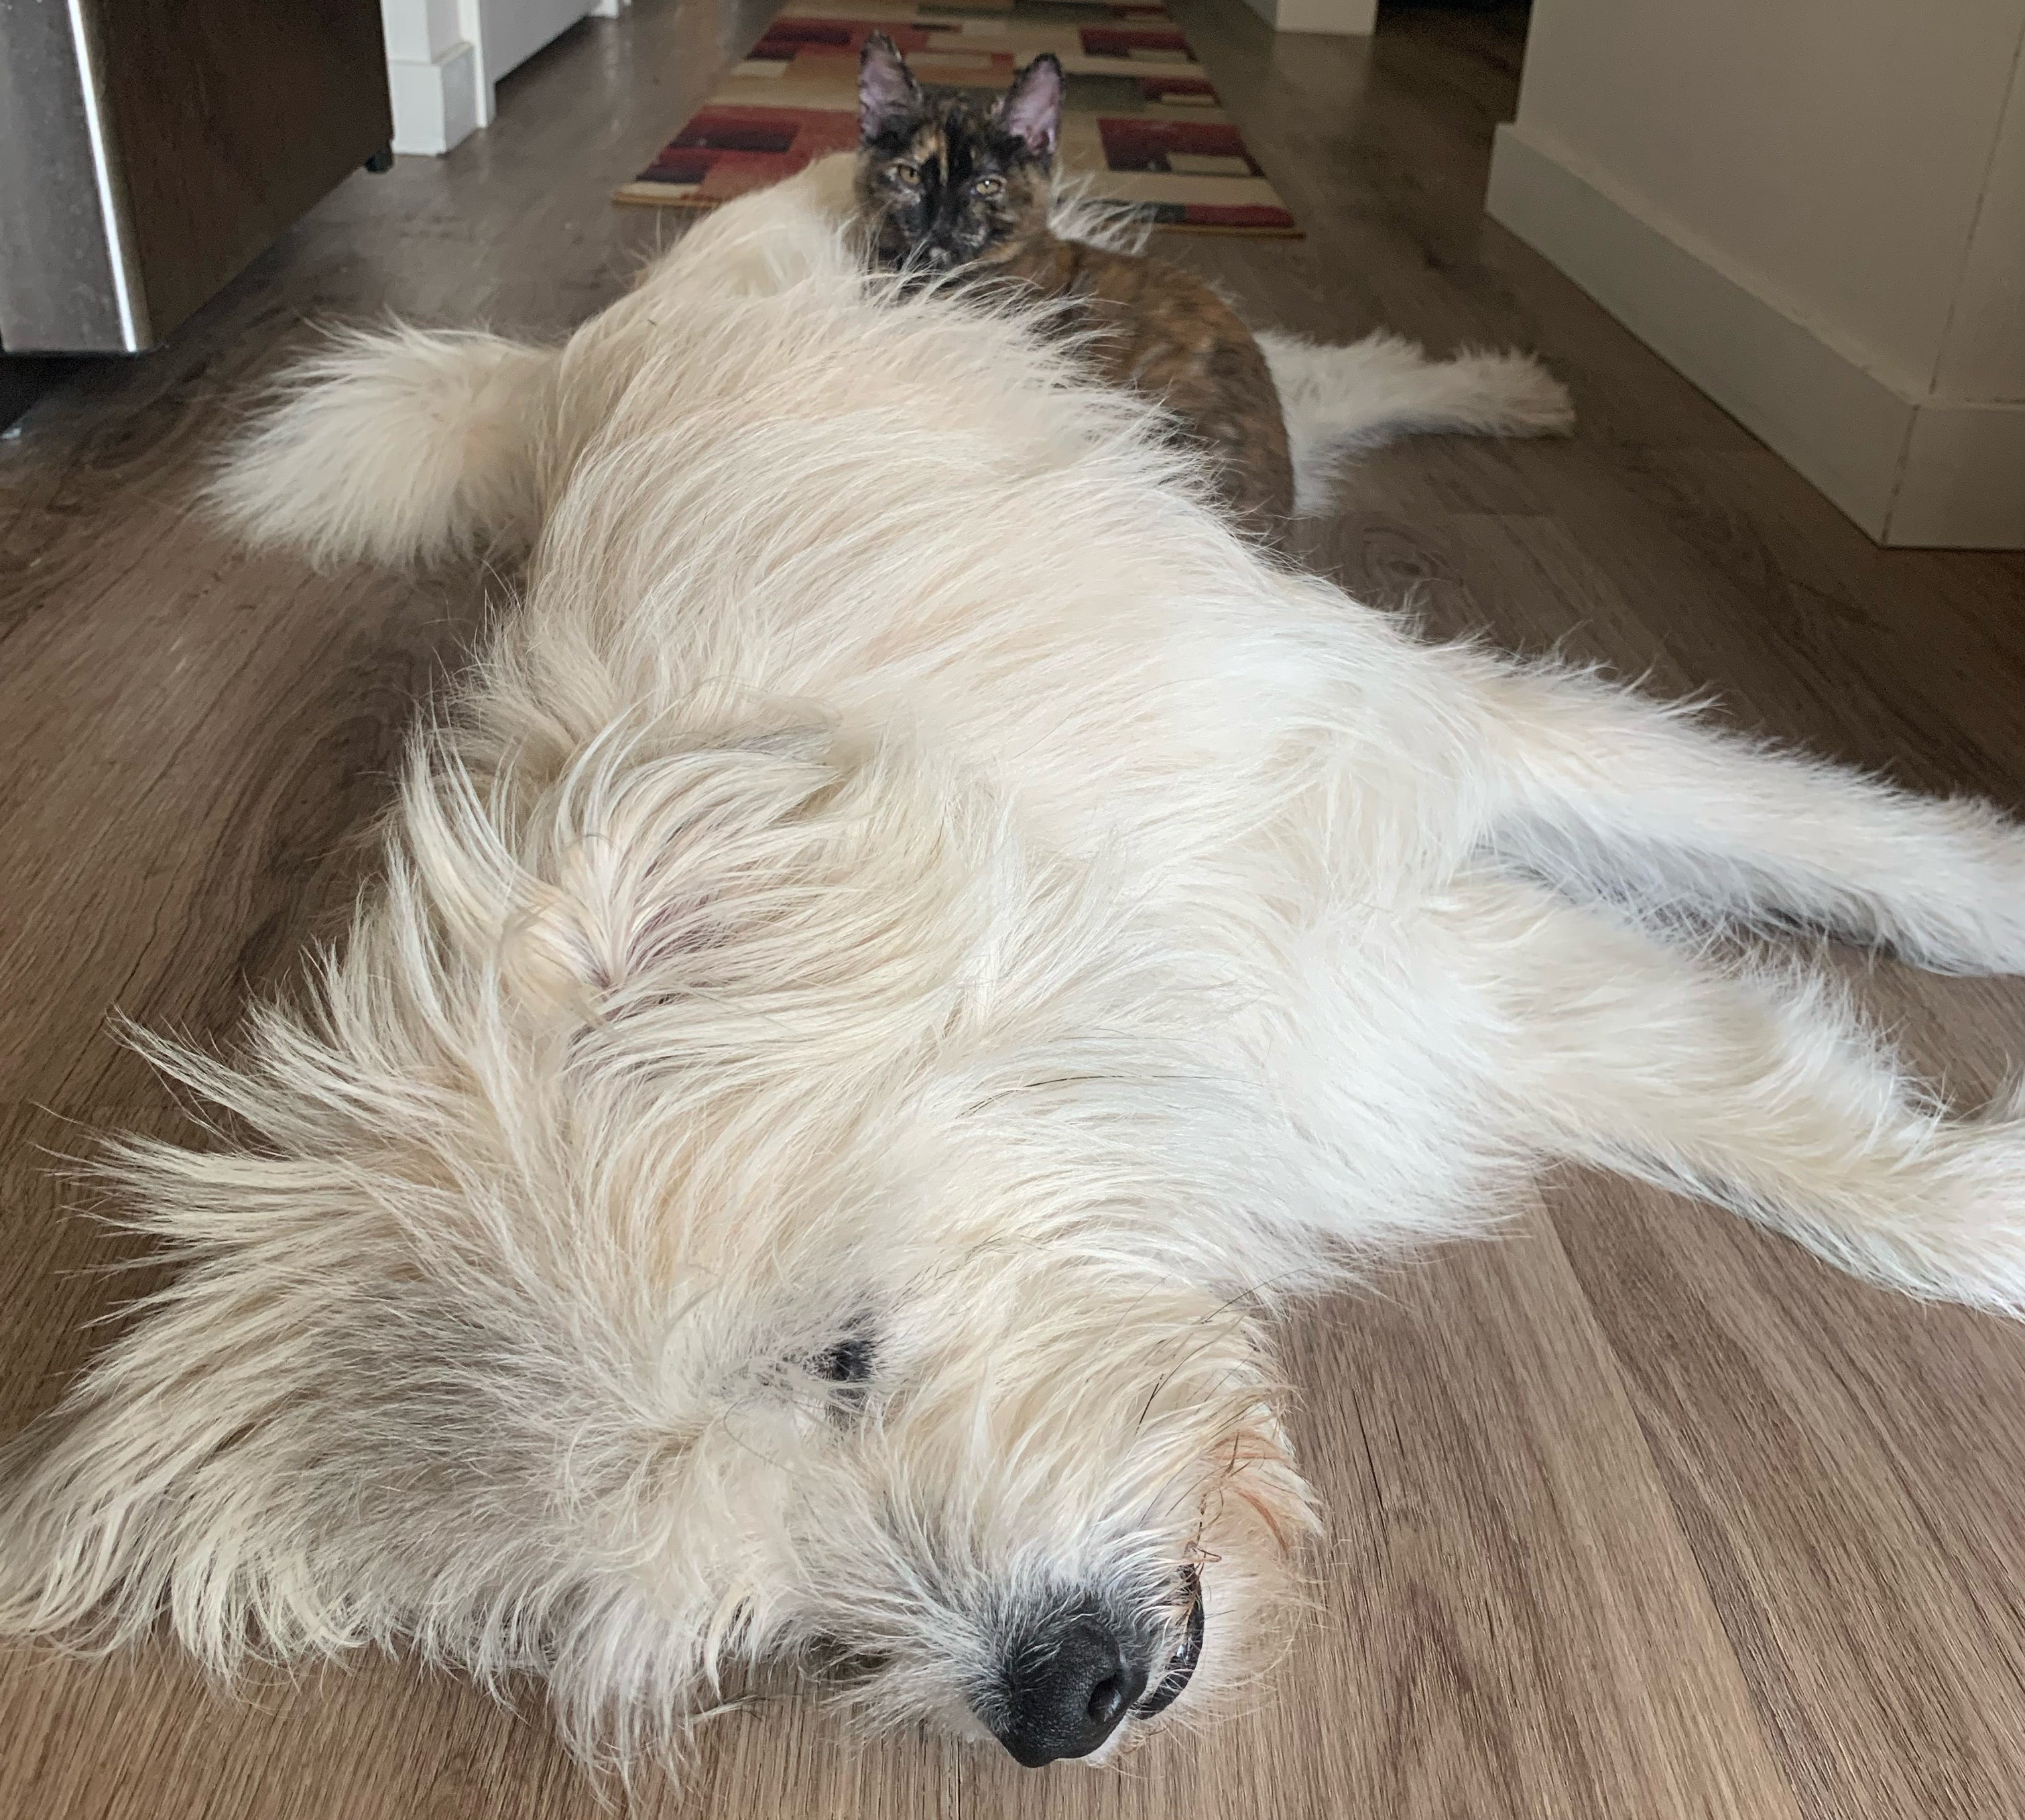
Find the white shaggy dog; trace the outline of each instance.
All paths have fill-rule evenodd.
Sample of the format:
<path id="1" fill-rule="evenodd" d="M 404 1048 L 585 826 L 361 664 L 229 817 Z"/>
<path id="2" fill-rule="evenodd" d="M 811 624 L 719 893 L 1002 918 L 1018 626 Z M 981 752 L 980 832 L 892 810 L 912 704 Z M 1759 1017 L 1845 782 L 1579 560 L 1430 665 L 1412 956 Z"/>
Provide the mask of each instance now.
<path id="1" fill-rule="evenodd" d="M 1089 390 L 1024 325 L 935 298 L 900 303 L 857 269 L 812 177 L 723 210 L 560 351 L 405 333 L 352 342 L 244 448 L 222 494 L 249 531 L 319 553 L 408 560 L 503 531 L 540 532 L 525 594 L 444 725 L 417 742 L 387 840 L 386 875 L 300 1010 L 263 1010 L 237 1063 L 156 1051 L 244 1127 L 236 1149 L 127 1146 L 117 1166 L 183 1272 L 14 1462 L 0 1516 L 0 1630 L 123 1641 L 167 1616 L 208 1664 L 399 1643 L 496 1679 L 543 1675 L 572 1745 L 594 1762 L 678 1755 L 688 1719 L 751 1664 L 844 1658 L 841 1685 L 869 1718 L 994 1734 L 1024 1763 L 1107 1753 L 1235 1682 L 1255 1660 L 1312 1513 L 1281 1431 L 1267 1317 L 1372 1255 L 1481 1225 L 1507 1172 L 1555 1156 L 1600 1160 L 1708 1194 L 1878 1283 L 2015 1314 L 2025 1306 L 2025 1124 L 1946 1116 L 1824 987 L 1720 966 L 1676 936 L 1701 919 L 1830 927 L 1940 969 L 2025 968 L 2025 832 L 1975 803 L 1931 801 L 1739 741 L 1585 677 L 1435 647 L 1231 535 L 1133 403 Z"/>

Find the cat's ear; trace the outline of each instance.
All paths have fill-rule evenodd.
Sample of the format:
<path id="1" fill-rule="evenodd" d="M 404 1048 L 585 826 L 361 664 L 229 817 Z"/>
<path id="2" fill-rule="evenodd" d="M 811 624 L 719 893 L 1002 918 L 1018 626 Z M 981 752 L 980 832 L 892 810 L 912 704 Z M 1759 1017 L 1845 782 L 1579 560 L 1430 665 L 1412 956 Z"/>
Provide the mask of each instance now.
<path id="1" fill-rule="evenodd" d="M 1033 156 L 1042 160 L 1052 160 L 1056 149 L 1064 91 L 1064 79 L 1061 66 L 1053 54 L 1043 53 L 1018 72 L 1010 89 L 998 103 L 994 118 L 1000 127 L 1021 141 Z"/>
<path id="2" fill-rule="evenodd" d="M 859 112 L 862 142 L 871 143 L 917 112 L 922 98 L 920 87 L 892 40 L 884 33 L 875 32 L 868 38 L 861 53 L 859 75 Z"/>

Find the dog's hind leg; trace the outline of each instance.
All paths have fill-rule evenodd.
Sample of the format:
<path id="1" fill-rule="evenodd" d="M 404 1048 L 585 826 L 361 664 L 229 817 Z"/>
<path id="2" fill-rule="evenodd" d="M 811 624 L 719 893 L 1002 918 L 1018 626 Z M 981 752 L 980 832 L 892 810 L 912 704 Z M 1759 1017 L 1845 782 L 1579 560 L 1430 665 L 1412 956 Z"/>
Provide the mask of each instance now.
<path id="1" fill-rule="evenodd" d="M 272 400 L 228 454 L 206 491 L 211 509 L 249 542 L 292 548 L 321 565 L 359 559 L 404 565 L 478 549 L 524 550 L 539 529 L 542 455 L 553 415 L 560 353 L 476 332 L 436 332 L 401 326 L 344 332 L 282 376 Z"/>
<path id="2" fill-rule="evenodd" d="M 1761 925 L 1812 928 L 1888 947 L 1910 961 L 1941 971 L 2025 972 L 2025 829 L 1976 800 L 1923 798 L 1838 767 L 1721 732 L 1696 716 L 1578 675 L 1486 665 L 1459 693 L 1474 704 L 1492 772 L 1484 808 L 1483 844 L 1494 854 L 1577 896 L 1603 897 Z M 1482 660 L 1451 652 L 1465 666 Z"/>
<path id="3" fill-rule="evenodd" d="M 1487 952 L 1495 956 L 1493 997 L 1505 1014 L 1510 1048 L 1501 1069 L 1523 1139 L 1551 1153 L 1595 1162 L 1697 1193 L 1786 1234 L 1852 1274 L 1907 1292 L 2025 1314 L 2025 1120 L 2016 1105 L 1972 1120 L 1950 1117 L 1911 1083 L 1887 1047 L 1866 1030 L 1824 980 L 1733 970 L 1671 949 L 1607 908 L 1570 905 L 1517 881 L 1486 893 Z"/>

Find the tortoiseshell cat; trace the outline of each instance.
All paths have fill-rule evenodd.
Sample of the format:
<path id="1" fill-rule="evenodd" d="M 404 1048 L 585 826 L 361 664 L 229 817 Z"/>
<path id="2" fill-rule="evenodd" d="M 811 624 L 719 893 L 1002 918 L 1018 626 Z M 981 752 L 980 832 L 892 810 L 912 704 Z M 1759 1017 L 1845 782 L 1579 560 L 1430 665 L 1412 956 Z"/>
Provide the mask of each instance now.
<path id="1" fill-rule="evenodd" d="M 1009 91 L 987 110 L 964 90 L 923 87 L 885 35 L 873 34 L 861 53 L 858 206 L 875 257 L 882 266 L 955 279 L 1023 285 L 1064 304 L 1063 329 L 1090 338 L 1082 344 L 1108 382 L 1151 395 L 1174 417 L 1182 433 L 1211 457 L 1216 486 L 1238 524 L 1256 536 L 1276 539 L 1292 513 L 1295 487 L 1281 406 L 1265 356 L 1238 315 L 1203 281 L 1175 265 L 1058 237 L 1049 228 L 1053 167 L 1065 83 L 1058 60 L 1043 53 L 1018 72 Z"/>

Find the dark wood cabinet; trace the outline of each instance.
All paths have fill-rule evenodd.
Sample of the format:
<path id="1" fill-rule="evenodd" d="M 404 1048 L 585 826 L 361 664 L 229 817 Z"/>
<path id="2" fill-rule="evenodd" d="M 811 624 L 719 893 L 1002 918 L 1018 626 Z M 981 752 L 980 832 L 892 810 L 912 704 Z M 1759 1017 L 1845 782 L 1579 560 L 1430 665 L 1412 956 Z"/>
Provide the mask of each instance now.
<path id="1" fill-rule="evenodd" d="M 387 70 L 377 0 L 0 0 L 0 347 L 11 352 L 141 351 L 160 341 L 333 186 L 390 143 Z"/>

